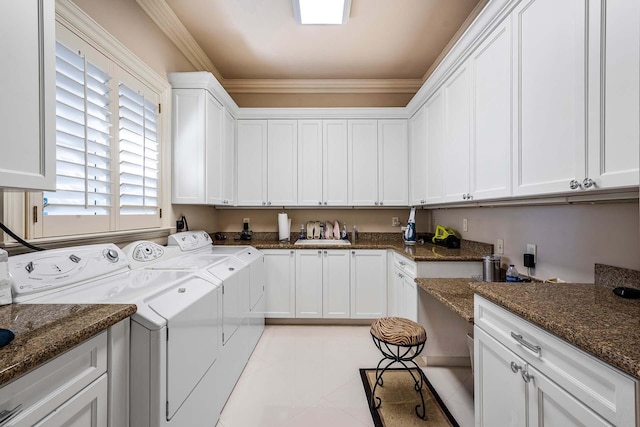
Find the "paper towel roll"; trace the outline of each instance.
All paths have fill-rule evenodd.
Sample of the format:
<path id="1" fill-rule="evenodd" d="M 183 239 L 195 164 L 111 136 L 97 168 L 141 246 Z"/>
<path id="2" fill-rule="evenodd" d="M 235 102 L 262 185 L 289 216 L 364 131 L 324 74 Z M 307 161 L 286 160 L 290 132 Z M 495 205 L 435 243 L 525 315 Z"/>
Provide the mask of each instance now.
<path id="1" fill-rule="evenodd" d="M 290 220 L 286 213 L 278 213 L 278 221 L 279 241 L 288 241 L 290 238 Z"/>

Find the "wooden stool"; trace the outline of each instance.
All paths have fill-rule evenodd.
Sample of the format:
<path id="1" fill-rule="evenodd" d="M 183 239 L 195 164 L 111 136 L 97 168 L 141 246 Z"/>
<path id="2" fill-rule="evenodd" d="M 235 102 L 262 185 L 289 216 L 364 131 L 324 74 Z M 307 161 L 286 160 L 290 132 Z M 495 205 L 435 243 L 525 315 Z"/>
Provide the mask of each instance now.
<path id="1" fill-rule="evenodd" d="M 383 356 L 376 368 L 376 382 L 372 392 L 370 405 L 374 410 L 381 406 L 381 399 L 375 396 L 376 388 L 383 385 L 382 375 L 393 363 L 400 363 L 409 373 L 414 381 L 414 388 L 420 394 L 422 405 L 416 405 L 415 410 L 417 416 L 422 419 L 426 419 L 426 411 L 423 393 L 423 378 L 421 373 L 416 377 L 411 369 L 416 368 L 420 373 L 420 369 L 413 359 L 420 354 L 426 343 L 426 331 L 421 325 L 408 319 L 396 317 L 386 317 L 375 320 L 372 324 L 370 332 L 374 343 L 381 352 Z M 384 361 L 389 361 L 384 368 L 380 369 Z M 411 367 L 406 365 L 411 363 Z"/>

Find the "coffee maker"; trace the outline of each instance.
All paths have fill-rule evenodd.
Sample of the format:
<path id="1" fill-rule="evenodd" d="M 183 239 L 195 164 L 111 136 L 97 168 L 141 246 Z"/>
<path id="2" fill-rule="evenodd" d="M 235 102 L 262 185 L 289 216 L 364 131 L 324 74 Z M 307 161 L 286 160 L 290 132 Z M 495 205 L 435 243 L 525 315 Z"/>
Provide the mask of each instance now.
<path id="1" fill-rule="evenodd" d="M 250 241 L 252 238 L 252 232 L 249 228 L 249 223 L 245 222 L 244 224 L 243 222 L 243 229 L 240 235 L 240 240 L 246 241 Z"/>

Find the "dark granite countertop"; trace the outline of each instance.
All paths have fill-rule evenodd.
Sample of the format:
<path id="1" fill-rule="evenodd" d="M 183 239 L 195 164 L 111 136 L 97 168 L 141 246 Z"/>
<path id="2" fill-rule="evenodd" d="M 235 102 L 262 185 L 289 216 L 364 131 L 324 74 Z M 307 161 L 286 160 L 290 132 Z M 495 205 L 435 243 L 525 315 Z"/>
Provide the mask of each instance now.
<path id="1" fill-rule="evenodd" d="M 469 278 L 419 278 L 414 280 L 420 288 L 430 294 L 468 322 L 473 322 L 474 318 L 474 301 L 473 303 L 474 291 L 470 284 L 474 280 Z"/>
<path id="2" fill-rule="evenodd" d="M 471 288 L 478 294 L 498 304 L 525 319 L 636 378 L 640 379 L 640 300 L 623 299 L 615 295 L 609 286 L 570 283 L 562 284 L 532 283 L 524 284 L 490 283 L 471 283 Z"/>
<path id="3" fill-rule="evenodd" d="M 15 338 L 11 343 L 0 349 L 0 386 L 13 380 L 34 369 L 102 331 L 135 313 L 137 307 L 132 304 L 107 304 L 89 305 L 67 304 L 13 304 L 0 307 L 0 327 L 14 331 Z"/>
<path id="4" fill-rule="evenodd" d="M 369 249 L 391 249 L 416 262 L 443 261 L 482 261 L 482 257 L 492 252 L 492 245 L 473 242 L 465 242 L 460 249 L 449 249 L 429 243 L 417 243 L 411 246 L 407 246 L 400 240 L 360 239 L 350 245 L 333 245 L 329 246 L 320 244 L 316 245 L 294 245 L 295 241 L 288 243 L 281 243 L 277 240 L 260 240 L 256 239 L 249 241 L 236 241 L 232 240 L 216 241 L 214 245 L 250 245 L 258 249 L 350 249 L 354 250 Z"/>

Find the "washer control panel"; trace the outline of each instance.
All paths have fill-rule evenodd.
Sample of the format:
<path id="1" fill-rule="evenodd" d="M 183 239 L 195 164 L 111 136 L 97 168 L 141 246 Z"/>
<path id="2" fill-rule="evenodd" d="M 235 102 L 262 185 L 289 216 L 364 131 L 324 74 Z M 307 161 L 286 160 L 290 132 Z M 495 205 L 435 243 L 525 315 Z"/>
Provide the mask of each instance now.
<path id="1" fill-rule="evenodd" d="M 156 260 L 164 255 L 164 250 L 162 246 L 153 242 L 144 241 L 135 245 L 131 250 L 130 256 L 132 260 L 140 262 L 148 262 Z"/>
<path id="2" fill-rule="evenodd" d="M 184 252 L 193 250 L 212 245 L 212 241 L 211 238 L 207 232 L 201 230 L 199 231 L 191 231 L 176 233 L 169 236 L 167 246 L 177 246 Z"/>

